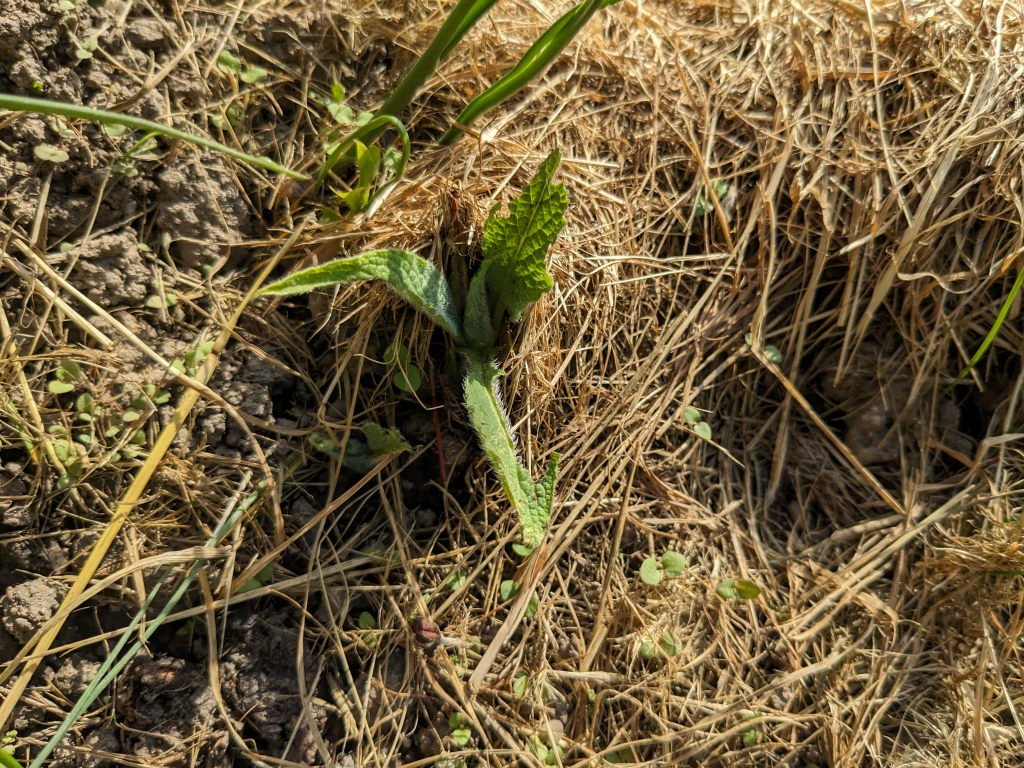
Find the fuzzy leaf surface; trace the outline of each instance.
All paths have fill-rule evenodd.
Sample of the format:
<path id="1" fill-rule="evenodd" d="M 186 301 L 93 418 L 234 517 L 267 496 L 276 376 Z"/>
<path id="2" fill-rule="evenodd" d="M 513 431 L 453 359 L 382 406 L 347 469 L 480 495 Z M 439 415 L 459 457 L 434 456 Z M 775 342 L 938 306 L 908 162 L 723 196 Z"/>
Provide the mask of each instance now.
<path id="1" fill-rule="evenodd" d="M 540 546 L 548 527 L 554 493 L 558 456 L 553 456 L 541 481 L 535 483 L 529 471 L 519 463 L 509 423 L 496 390 L 496 382 L 502 371 L 489 361 L 470 354 L 466 365 L 465 399 L 473 425 L 506 496 L 511 502 L 518 516 L 523 541 L 530 547 Z"/>
<path id="2" fill-rule="evenodd" d="M 291 295 L 303 293 L 319 288 L 343 284 L 359 280 L 379 279 L 388 283 L 398 294 L 440 326 L 455 340 L 461 339 L 461 327 L 450 288 L 443 274 L 431 263 L 414 253 L 397 249 L 378 249 L 350 258 L 340 259 L 302 270 L 263 288 L 258 295 Z"/>
<path id="3" fill-rule="evenodd" d="M 563 185 L 552 183 L 560 158 L 558 150 L 551 153 L 518 198 L 508 203 L 508 216 L 500 216 L 497 206 L 492 209 L 484 226 L 482 245 L 484 264 L 487 268 L 487 285 L 492 306 L 505 310 L 513 321 L 518 320 L 524 310 L 552 287 L 553 281 L 545 265 L 546 254 L 565 224 L 567 194 Z"/>

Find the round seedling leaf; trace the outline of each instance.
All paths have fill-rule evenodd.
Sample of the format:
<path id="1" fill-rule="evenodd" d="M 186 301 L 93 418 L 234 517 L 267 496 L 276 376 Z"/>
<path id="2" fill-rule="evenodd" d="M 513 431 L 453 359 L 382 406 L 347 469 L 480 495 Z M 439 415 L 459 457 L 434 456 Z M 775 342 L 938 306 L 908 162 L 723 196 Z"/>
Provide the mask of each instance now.
<path id="1" fill-rule="evenodd" d="M 374 629 L 378 626 L 375 617 L 370 613 L 366 611 L 362 611 L 357 619 L 359 628 L 365 630 Z"/>
<path id="2" fill-rule="evenodd" d="M 741 599 L 750 600 L 756 599 L 761 593 L 761 588 L 754 582 L 747 580 L 736 580 L 735 587 L 736 596 Z"/>
<path id="3" fill-rule="evenodd" d="M 516 677 L 513 681 L 512 688 L 514 695 L 520 698 L 524 698 L 528 692 L 529 684 L 529 677 L 523 674 Z"/>
<path id="4" fill-rule="evenodd" d="M 699 421 L 693 427 L 693 431 L 697 436 L 706 441 L 710 441 L 712 437 L 712 430 L 710 425 L 705 421 Z"/>
<path id="5" fill-rule="evenodd" d="M 511 545 L 511 548 L 514 554 L 521 558 L 525 558 L 532 554 L 533 548 L 521 542 L 516 542 Z"/>
<path id="6" fill-rule="evenodd" d="M 644 560 L 639 570 L 639 574 L 641 581 L 650 586 L 657 586 L 663 579 L 663 572 L 656 558 L 650 557 Z"/>
<path id="7" fill-rule="evenodd" d="M 70 158 L 68 152 L 61 148 L 47 143 L 41 143 L 34 148 L 34 154 L 37 159 L 44 162 L 61 163 L 66 161 Z"/>
<path id="8" fill-rule="evenodd" d="M 639 657 L 649 660 L 653 659 L 659 656 L 659 651 L 657 646 L 653 640 L 649 639 L 645 639 L 641 644 L 638 651 Z"/>
<path id="9" fill-rule="evenodd" d="M 716 586 L 716 593 L 722 598 L 726 600 L 731 600 L 737 597 L 736 580 L 732 579 L 725 579 L 718 582 Z"/>
<path id="10" fill-rule="evenodd" d="M 256 84 L 262 82 L 267 79 L 269 73 L 265 68 L 258 66 L 250 66 L 243 70 L 239 75 L 239 79 L 246 84 Z"/>
<path id="11" fill-rule="evenodd" d="M 518 585 L 515 580 L 507 579 L 502 581 L 499 587 L 499 595 L 502 601 L 507 601 L 513 598 L 518 591 Z"/>
<path id="12" fill-rule="evenodd" d="M 701 421 L 701 412 L 697 409 L 691 406 L 684 407 L 683 416 L 684 420 L 688 425 L 692 426 Z"/>
<path id="13" fill-rule="evenodd" d="M 688 564 L 685 556 L 677 552 L 669 550 L 662 555 L 661 561 L 663 573 L 666 578 L 675 578 L 681 575 L 685 570 Z"/>
<path id="14" fill-rule="evenodd" d="M 52 394 L 64 394 L 72 391 L 76 388 L 73 383 L 56 379 L 51 379 L 47 384 L 47 390 Z"/>
<path id="15" fill-rule="evenodd" d="M 422 377 L 419 369 L 417 366 L 409 364 L 404 369 L 400 368 L 393 374 L 393 383 L 396 388 L 402 391 L 410 394 L 416 392 L 422 384 Z"/>

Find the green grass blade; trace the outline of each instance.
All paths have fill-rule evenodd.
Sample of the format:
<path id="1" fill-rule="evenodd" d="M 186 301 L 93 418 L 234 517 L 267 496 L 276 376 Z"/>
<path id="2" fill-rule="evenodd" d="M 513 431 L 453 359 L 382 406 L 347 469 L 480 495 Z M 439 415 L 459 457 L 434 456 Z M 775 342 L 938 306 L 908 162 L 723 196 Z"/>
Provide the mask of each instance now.
<path id="1" fill-rule="evenodd" d="M 557 455 L 553 456 L 541 482 L 534 482 L 529 471 L 519 463 L 511 429 L 497 391 L 497 378 L 502 374 L 493 362 L 472 354 L 467 356 L 465 398 L 471 421 L 506 496 L 512 504 L 517 514 L 524 543 L 534 549 L 543 541 L 550 519 L 558 459 Z"/>
<path id="2" fill-rule="evenodd" d="M 585 0 L 557 20 L 527 51 L 517 65 L 491 86 L 472 100 L 457 117 L 455 125 L 448 129 L 438 142 L 442 145 L 448 145 L 479 117 L 513 96 L 544 72 L 596 12 L 615 3 L 620 0 Z"/>
<path id="3" fill-rule="evenodd" d="M 436 70 L 439 64 L 477 21 L 495 4 L 496 0 L 461 0 L 452 10 L 428 47 L 405 76 L 393 90 L 377 114 L 399 117 L 427 80 Z"/>
<path id="4" fill-rule="evenodd" d="M 141 640 L 137 640 L 125 651 L 128 640 L 135 635 L 135 630 L 142 622 L 159 589 L 166 577 L 159 580 L 122 634 L 114 649 L 110 652 L 91 683 L 83 693 L 48 742 L 34 758 L 29 768 L 41 768 L 47 758 L 86 711 L 127 665 L 142 649 L 145 643 L 162 625 L 191 586 L 204 566 L 206 561 L 199 561 L 193 564 L 182 581 L 157 616 L 148 621 Z M 228 509 L 206 545 L 211 548 L 219 545 L 246 512 L 259 498 L 259 491 L 253 491 L 240 503 Z"/>
<path id="5" fill-rule="evenodd" d="M 4 748 L 0 748 L 0 767 L 5 768 L 24 768 L 11 753 Z"/>
<path id="6" fill-rule="evenodd" d="M 358 141 L 367 145 L 388 128 L 393 128 L 399 135 L 402 146 L 402 159 L 399 167 L 396 171 L 396 180 L 387 188 L 389 189 L 402 178 L 410 155 L 411 147 L 408 133 L 403 123 L 394 116 L 384 115 L 378 115 L 352 132 L 334 147 L 316 174 L 316 181 L 322 183 L 336 166 L 349 155 Z"/>
<path id="7" fill-rule="evenodd" d="M 401 296 L 445 330 L 457 344 L 461 342 L 462 334 L 454 301 L 446 278 L 434 265 L 416 254 L 398 249 L 379 249 L 349 258 L 336 260 L 300 271 L 261 289 L 257 295 L 291 295 L 303 293 L 319 288 L 343 284 L 359 280 L 384 280 Z"/>
<path id="8" fill-rule="evenodd" d="M 1024 284 L 1024 269 L 1021 269 L 1001 307 L 993 324 L 985 338 L 966 366 L 959 374 L 958 380 L 963 380 L 981 360 L 997 338 L 1003 324 L 1008 316 L 1014 302 Z"/>
<path id="9" fill-rule="evenodd" d="M 264 156 L 257 156 L 249 154 L 202 136 L 196 135 L 153 121 L 120 113 L 32 97 L 0 94 L 0 109 L 61 116 L 70 119 L 79 119 L 107 125 L 114 124 L 157 134 L 203 147 L 256 167 L 300 180 L 308 180 L 308 176 L 281 165 Z"/>

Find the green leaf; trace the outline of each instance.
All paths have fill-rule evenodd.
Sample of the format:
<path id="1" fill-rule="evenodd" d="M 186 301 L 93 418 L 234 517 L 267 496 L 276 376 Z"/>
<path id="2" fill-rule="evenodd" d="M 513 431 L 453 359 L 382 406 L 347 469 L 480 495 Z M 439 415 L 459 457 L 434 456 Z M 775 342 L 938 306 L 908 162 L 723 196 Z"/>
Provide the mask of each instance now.
<path id="1" fill-rule="evenodd" d="M 359 172 L 359 186 L 370 187 L 375 181 L 381 161 L 381 150 L 376 146 L 371 146 L 367 147 L 360 142 L 356 142 L 357 165 Z"/>
<path id="2" fill-rule="evenodd" d="M 550 154 L 519 198 L 509 203 L 507 217 L 499 216 L 496 207 L 492 209 L 484 226 L 482 247 L 491 306 L 497 309 L 496 316 L 505 310 L 512 320 L 518 320 L 524 310 L 552 287 L 553 281 L 546 267 L 545 258 L 550 245 L 554 243 L 565 224 L 564 216 L 567 206 L 567 196 L 564 186 L 551 182 L 561 157 L 556 149 Z"/>
<path id="3" fill-rule="evenodd" d="M 712 430 L 710 425 L 704 421 L 698 421 L 693 427 L 693 431 L 697 436 L 706 441 L 710 441 L 712 437 Z"/>
<path id="4" fill-rule="evenodd" d="M 658 657 L 659 653 L 658 648 L 654 641 L 648 638 L 642 641 L 638 651 L 640 657 L 649 660 Z"/>
<path id="5" fill-rule="evenodd" d="M 303 270 L 263 288 L 258 295 L 291 295 L 303 293 L 322 287 L 337 285 L 359 280 L 383 279 L 402 297 L 440 326 L 455 340 L 461 340 L 461 328 L 449 286 L 443 274 L 432 264 L 414 253 L 396 249 L 382 249 L 367 252 L 355 257 L 337 260 Z"/>
<path id="6" fill-rule="evenodd" d="M 380 457 L 393 454 L 399 454 L 411 450 L 410 446 L 403 438 L 400 432 L 396 429 L 386 429 L 375 423 L 367 422 L 360 427 L 369 449 L 375 456 Z"/>
<path id="7" fill-rule="evenodd" d="M 686 557 L 679 553 L 674 551 L 666 551 L 663 555 L 661 561 L 664 574 L 666 578 L 676 578 L 684 572 L 687 566 L 687 561 Z"/>
<path id="8" fill-rule="evenodd" d="M 736 580 L 735 587 L 736 596 L 741 599 L 750 600 L 756 599 L 761 593 L 760 587 L 755 583 L 748 580 Z"/>
<path id="9" fill-rule="evenodd" d="M 511 546 L 512 552 L 519 557 L 524 559 L 533 553 L 535 549 L 519 542 L 514 542 Z"/>
<path id="10" fill-rule="evenodd" d="M 658 645 L 664 655 L 671 658 L 678 655 L 683 651 L 682 646 L 675 633 L 670 630 L 665 630 L 660 637 Z"/>
<path id="11" fill-rule="evenodd" d="M 46 143 L 41 143 L 34 148 L 34 154 L 40 161 L 56 163 L 61 163 L 69 160 L 69 154 L 62 148 Z"/>
<path id="12" fill-rule="evenodd" d="M 699 410 L 691 406 L 684 407 L 683 416 L 684 420 L 688 425 L 692 426 L 701 421 L 701 414 Z"/>
<path id="13" fill-rule="evenodd" d="M 52 394 L 62 394 L 74 391 L 75 387 L 74 383 L 62 381 L 58 379 L 51 379 L 47 384 L 47 390 Z"/>
<path id="14" fill-rule="evenodd" d="M 466 304 L 464 312 L 463 325 L 466 344 L 473 349 L 483 353 L 488 353 L 493 347 L 497 338 L 497 331 L 494 327 L 492 320 L 492 311 L 487 288 L 488 265 L 485 261 L 471 278 L 466 297 Z"/>
<path id="15" fill-rule="evenodd" d="M 641 581 L 650 586 L 657 586 L 663 579 L 663 575 L 657 559 L 648 556 L 643 562 L 639 570 L 639 574 Z"/>
<path id="16" fill-rule="evenodd" d="M 539 610 L 539 600 L 536 595 L 531 595 L 524 613 L 524 617 L 527 619 L 533 619 Z"/>
<path id="17" fill-rule="evenodd" d="M 493 363 L 473 356 L 467 356 L 465 388 L 465 399 L 472 423 L 506 496 L 511 502 L 518 516 L 523 540 L 528 547 L 535 548 L 541 543 L 547 530 L 551 512 L 558 460 L 558 454 L 552 455 L 541 482 L 534 482 L 529 471 L 518 462 L 512 433 L 497 391 L 497 379 L 501 372 Z"/>
<path id="18" fill-rule="evenodd" d="M 364 630 L 375 629 L 377 626 L 377 622 L 374 616 L 370 612 L 364 611 L 359 614 L 357 623 L 359 628 Z"/>
<path id="19" fill-rule="evenodd" d="M 397 389 L 410 394 L 418 391 L 422 383 L 422 376 L 419 368 L 411 363 L 403 367 L 399 367 L 392 377 L 392 383 Z"/>
<path id="20" fill-rule="evenodd" d="M 716 587 L 716 593 L 722 598 L 728 600 L 734 599 L 736 596 L 736 580 L 732 579 L 724 579 L 719 581 Z"/>
<path id="21" fill-rule="evenodd" d="M 239 76 L 240 80 L 247 84 L 254 84 L 259 83 L 267 79 L 269 73 L 265 68 L 258 66 L 248 66 Z"/>
<path id="22" fill-rule="evenodd" d="M 468 579 L 467 575 L 462 571 L 456 571 L 448 578 L 446 583 L 449 589 L 454 592 L 459 590 L 467 583 Z"/>
<path id="23" fill-rule="evenodd" d="M 522 674 L 513 679 L 512 690 L 514 695 L 520 698 L 524 698 L 528 692 L 529 684 L 529 676 Z"/>
<path id="24" fill-rule="evenodd" d="M 237 74 L 241 71 L 242 63 L 240 59 L 232 54 L 228 50 L 224 50 L 218 55 L 217 62 L 218 68 L 225 72 L 232 72 Z"/>
<path id="25" fill-rule="evenodd" d="M 506 579 L 501 582 L 499 586 L 499 595 L 502 601 L 508 601 L 514 597 L 518 591 L 518 585 L 514 579 Z"/>

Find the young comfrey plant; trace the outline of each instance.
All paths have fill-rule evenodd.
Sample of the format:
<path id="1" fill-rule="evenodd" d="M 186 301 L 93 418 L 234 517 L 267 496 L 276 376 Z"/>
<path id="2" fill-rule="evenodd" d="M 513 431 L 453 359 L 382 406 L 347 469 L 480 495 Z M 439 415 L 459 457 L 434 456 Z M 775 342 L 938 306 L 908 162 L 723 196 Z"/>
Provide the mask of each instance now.
<path id="1" fill-rule="evenodd" d="M 464 310 L 460 314 L 448 280 L 438 268 L 417 254 L 397 249 L 380 249 L 303 270 L 262 289 L 260 295 L 288 295 L 359 280 L 383 279 L 400 295 L 443 329 L 462 356 L 465 401 L 472 423 L 505 494 L 518 515 L 523 543 L 534 549 L 545 537 L 551 512 L 559 455 L 553 454 L 541 479 L 535 481 L 530 471 L 519 462 L 513 433 L 499 394 L 498 379 L 504 374 L 495 362 L 497 340 L 504 323 L 519 321 L 524 311 L 550 289 L 554 283 L 546 267 L 546 254 L 565 224 L 567 196 L 563 185 L 552 182 L 560 157 L 557 151 L 551 153 L 518 198 L 509 203 L 507 216 L 500 215 L 498 205 L 491 209 L 483 230 L 481 264 L 470 280 Z"/>

